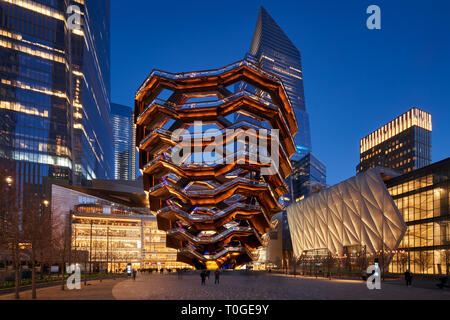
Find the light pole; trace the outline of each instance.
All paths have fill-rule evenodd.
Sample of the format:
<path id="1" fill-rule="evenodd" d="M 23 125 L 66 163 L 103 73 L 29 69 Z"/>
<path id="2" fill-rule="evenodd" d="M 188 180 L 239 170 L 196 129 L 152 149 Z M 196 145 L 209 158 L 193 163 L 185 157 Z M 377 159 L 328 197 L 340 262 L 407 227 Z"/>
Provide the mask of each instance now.
<path id="1" fill-rule="evenodd" d="M 90 226 L 90 241 L 89 258 L 89 273 L 92 274 L 92 234 L 93 222 L 91 219 Z"/>
<path id="2" fill-rule="evenodd" d="M 20 299 L 19 289 L 20 283 L 19 284 L 20 268 L 20 260 L 19 262 L 20 256 L 18 250 L 19 250 L 18 237 L 19 230 L 18 223 L 18 213 L 12 215 L 14 216 L 12 220 L 13 225 L 13 229 L 12 246 L 14 259 L 15 269 L 15 299 Z M 15 180 L 10 176 L 9 176 L 4 179 L 7 184 L 7 194 L 8 201 L 6 216 L 8 218 L 10 214 L 9 209 L 11 201 L 11 188 Z"/>

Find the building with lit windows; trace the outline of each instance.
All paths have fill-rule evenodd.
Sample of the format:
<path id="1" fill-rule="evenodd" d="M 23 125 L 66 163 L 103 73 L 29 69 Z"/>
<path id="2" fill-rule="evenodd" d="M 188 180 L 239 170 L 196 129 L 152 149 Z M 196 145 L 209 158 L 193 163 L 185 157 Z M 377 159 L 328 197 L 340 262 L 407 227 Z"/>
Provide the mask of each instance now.
<path id="1" fill-rule="evenodd" d="M 298 131 L 294 138 L 297 152 L 291 160 L 299 160 L 309 152 L 311 151 L 311 141 L 309 116 L 306 111 L 303 82 L 302 62 L 300 52 L 265 9 L 261 6 L 250 50 L 247 55 L 246 59 L 255 63 L 262 69 L 275 75 L 281 79 L 296 115 L 298 123 Z M 259 90 L 259 95 L 263 96 L 267 94 Z"/>
<path id="2" fill-rule="evenodd" d="M 311 196 L 288 207 L 287 211 L 295 256 L 321 256 L 346 257 L 349 263 L 365 258 L 367 265 L 377 260 L 384 269 L 394 273 L 402 273 L 409 269 L 416 274 L 444 274 L 449 272 L 450 260 L 450 158 L 402 175 L 396 171 L 386 168 L 378 167 L 367 170 L 345 181 Z"/>
<path id="3" fill-rule="evenodd" d="M 51 210 L 54 220 L 61 221 L 61 225 L 69 226 L 70 232 L 72 259 L 82 265 L 86 264 L 92 271 L 107 270 L 112 271 L 125 270 L 127 265 L 131 264 L 134 269 L 150 268 L 154 269 L 169 268 L 191 268 L 187 265 L 176 261 L 177 254 L 176 250 L 166 247 L 166 236 L 165 232 L 158 230 L 156 218 L 150 211 L 147 198 L 142 189 L 142 179 L 132 184 L 128 181 L 104 180 L 100 181 L 94 180 L 91 187 L 80 187 L 56 184 L 52 184 Z"/>
<path id="4" fill-rule="evenodd" d="M 136 137 L 134 119 L 134 111 L 129 107 L 113 103 L 111 103 L 111 118 L 113 135 L 114 155 L 114 159 L 115 171 L 114 178 L 118 180 L 136 180 L 136 143 L 135 141 Z"/>
<path id="5" fill-rule="evenodd" d="M 75 185 L 84 184 L 93 179 L 113 178 L 113 152 L 111 144 L 112 136 L 110 121 L 110 25 L 109 0 L 41 0 L 37 1 L 0 0 L 0 136 L 0 164 L 9 171 L 23 197 L 36 194 L 43 198 L 43 181 L 47 179 L 63 181 Z M 75 13 L 81 16 L 81 26 L 68 30 L 68 17 Z"/>
<path id="6" fill-rule="evenodd" d="M 361 172 L 373 167 L 380 166 L 387 167 L 403 173 L 407 173 L 428 165 L 431 163 L 431 144 L 432 122 L 431 114 L 417 108 L 413 108 L 370 134 L 360 141 L 360 162 L 357 168 L 357 172 Z"/>
<path id="7" fill-rule="evenodd" d="M 389 268 L 390 272 L 401 273 L 410 268 L 412 273 L 433 274 L 445 274 L 450 272 L 450 157 L 444 160 L 392 179 L 386 182 L 388 189 L 408 228 L 393 257 Z"/>

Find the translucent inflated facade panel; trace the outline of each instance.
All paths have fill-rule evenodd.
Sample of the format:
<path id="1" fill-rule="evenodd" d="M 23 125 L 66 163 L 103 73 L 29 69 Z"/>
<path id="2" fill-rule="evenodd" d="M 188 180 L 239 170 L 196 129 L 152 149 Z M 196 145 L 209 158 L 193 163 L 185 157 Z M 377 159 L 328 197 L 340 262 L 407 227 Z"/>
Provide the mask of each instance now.
<path id="1" fill-rule="evenodd" d="M 343 254 L 345 247 L 360 245 L 365 247 L 368 253 L 373 253 L 380 250 L 396 250 L 406 231 L 407 227 L 400 213 L 390 195 L 382 179 L 382 174 L 388 173 L 385 169 L 375 168 L 311 196 L 291 206 L 287 210 L 295 256 L 299 256 L 304 252 L 309 250 L 326 249 L 335 254 Z M 389 174 L 396 175 L 395 173 L 388 171 Z"/>

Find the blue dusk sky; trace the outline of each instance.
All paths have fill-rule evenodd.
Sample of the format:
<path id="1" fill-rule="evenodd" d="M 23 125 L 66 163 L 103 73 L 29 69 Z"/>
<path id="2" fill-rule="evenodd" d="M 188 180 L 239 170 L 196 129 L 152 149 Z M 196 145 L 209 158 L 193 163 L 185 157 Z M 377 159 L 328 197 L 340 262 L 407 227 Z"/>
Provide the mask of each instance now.
<path id="1" fill-rule="evenodd" d="M 433 117 L 432 158 L 434 162 L 450 157 L 450 25 L 449 21 L 450 1 L 373 0 L 271 1 L 224 1 L 198 0 L 192 1 L 112 0 L 112 70 L 112 101 L 132 107 L 134 103 L 134 93 L 151 71 L 155 68 L 173 72 L 181 72 L 217 68 L 242 59 L 250 46 L 260 5 L 264 6 L 302 54 L 306 107 L 310 116 L 313 153 L 327 165 L 327 183 L 333 185 L 356 174 L 355 168 L 359 161 L 359 140 L 376 129 L 414 106 L 431 113 Z M 381 30 L 368 30 L 366 8 L 373 3 L 381 8 Z"/>

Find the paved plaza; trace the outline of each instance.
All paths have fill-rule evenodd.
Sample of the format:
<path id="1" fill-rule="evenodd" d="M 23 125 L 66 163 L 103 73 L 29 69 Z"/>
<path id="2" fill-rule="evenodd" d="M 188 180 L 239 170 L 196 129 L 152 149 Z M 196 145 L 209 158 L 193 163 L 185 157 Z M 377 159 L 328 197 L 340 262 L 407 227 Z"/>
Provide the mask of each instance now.
<path id="1" fill-rule="evenodd" d="M 82 290 L 62 291 L 60 287 L 43 288 L 38 290 L 38 299 L 47 300 L 165 300 L 273 300 L 296 300 L 311 299 L 315 300 L 340 299 L 346 300 L 399 299 L 420 299 L 439 300 L 443 299 L 450 300 L 450 290 L 430 289 L 404 286 L 399 283 L 382 283 L 382 290 L 368 290 L 364 282 L 352 280 L 332 280 L 297 277 L 297 278 L 274 275 L 242 275 L 230 273 L 222 276 L 220 284 L 215 286 L 213 277 L 206 281 L 206 286 L 201 286 L 200 276 L 196 274 L 184 274 L 180 280 L 177 275 L 139 275 L 135 281 L 128 279 L 93 281 L 87 286 L 82 285 Z M 30 299 L 32 294 L 29 290 L 20 294 L 22 299 Z M 13 299 L 13 294 L 0 296 L 0 300 L 6 300 Z"/>

